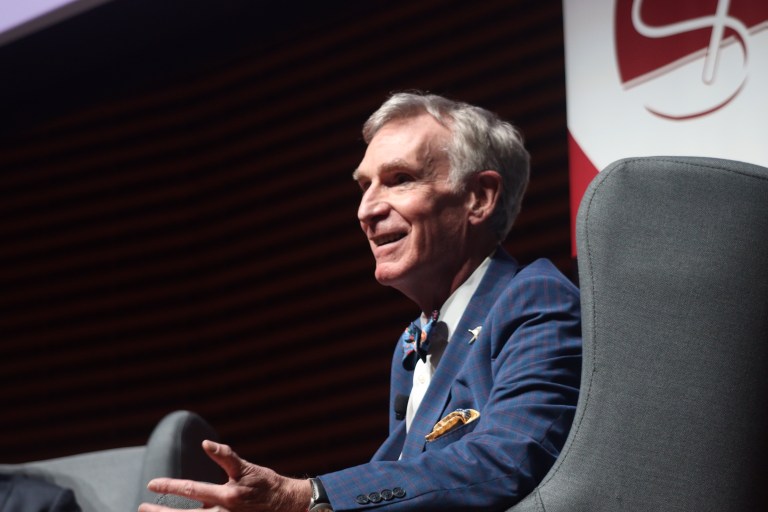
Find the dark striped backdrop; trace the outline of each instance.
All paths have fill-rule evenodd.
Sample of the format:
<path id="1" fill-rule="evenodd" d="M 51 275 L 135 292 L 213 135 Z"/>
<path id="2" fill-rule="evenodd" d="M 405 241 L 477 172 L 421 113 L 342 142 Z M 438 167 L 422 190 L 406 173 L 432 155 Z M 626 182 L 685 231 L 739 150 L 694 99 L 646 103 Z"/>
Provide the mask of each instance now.
<path id="1" fill-rule="evenodd" d="M 430 90 L 491 108 L 523 128 L 532 156 L 533 176 L 521 217 L 505 246 L 523 262 L 545 255 L 570 274 L 569 220 L 562 14 L 560 1 L 464 1 L 376 2 L 351 11 L 331 2 L 329 9 L 308 11 L 295 2 L 269 17 L 244 1 L 177 3 L 178 11 L 155 12 L 151 2 L 117 1 L 53 30 L 54 38 L 34 37 L 3 49 L 0 55 L 16 74 L 17 88 L 2 97 L 6 120 L 0 130 L 0 378 L 0 462 L 14 462 L 143 443 L 158 419 L 175 408 L 198 411 L 244 456 L 288 474 L 315 473 L 364 462 L 386 435 L 388 372 L 393 345 L 405 324 L 419 312 L 406 299 L 374 282 L 372 257 L 354 216 L 359 195 L 350 175 L 364 152 L 359 126 L 392 90 L 414 88 Z M 85 52 L 62 62 L 55 52 L 68 45 Z M 129 33 L 133 43 L 114 42 Z"/>

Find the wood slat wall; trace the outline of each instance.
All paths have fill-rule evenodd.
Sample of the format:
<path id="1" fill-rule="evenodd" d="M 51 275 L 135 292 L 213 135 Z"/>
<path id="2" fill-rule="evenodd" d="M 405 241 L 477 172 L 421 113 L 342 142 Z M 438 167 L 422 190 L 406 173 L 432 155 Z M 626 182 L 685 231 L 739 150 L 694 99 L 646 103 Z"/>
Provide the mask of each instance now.
<path id="1" fill-rule="evenodd" d="M 204 415 L 243 456 L 289 474 L 316 473 L 365 462 L 386 435 L 388 376 L 392 348 L 403 326 L 418 313 L 414 305 L 373 280 L 373 262 L 354 215 L 360 194 L 349 176 L 364 152 L 359 127 L 390 91 L 417 87 L 489 107 L 522 128 L 532 155 L 533 175 L 523 212 L 506 245 L 522 262 L 544 255 L 570 273 L 568 185 L 561 2 L 429 0 L 417 3 L 382 2 L 352 17 L 332 12 L 292 32 L 288 21 L 279 39 L 262 40 L 188 74 L 158 80 L 138 91 L 102 98 L 71 111 L 5 133 L 0 143 L 0 265 L 4 290 L 0 297 L 0 408 L 0 461 L 14 462 L 143 443 L 158 419 L 174 409 L 187 408 Z"/>

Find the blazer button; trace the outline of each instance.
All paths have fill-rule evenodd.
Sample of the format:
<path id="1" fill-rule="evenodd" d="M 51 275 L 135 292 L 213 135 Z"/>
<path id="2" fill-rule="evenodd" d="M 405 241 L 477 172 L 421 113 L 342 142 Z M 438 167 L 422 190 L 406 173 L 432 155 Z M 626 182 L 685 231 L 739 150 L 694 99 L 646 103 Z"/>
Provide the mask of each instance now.
<path id="1" fill-rule="evenodd" d="M 385 500 L 389 501 L 393 499 L 394 497 L 393 491 L 388 489 L 385 489 L 381 491 L 381 497 Z"/>
<path id="2" fill-rule="evenodd" d="M 368 495 L 368 499 L 369 499 L 371 503 L 378 503 L 382 501 L 382 496 L 377 492 L 372 492 Z"/>
<path id="3" fill-rule="evenodd" d="M 365 505 L 369 503 L 371 503 L 370 502 L 367 496 L 361 494 L 356 497 L 356 502 L 361 505 Z"/>
<path id="4" fill-rule="evenodd" d="M 404 498 L 406 495 L 405 491 L 402 488 L 398 487 L 394 487 L 392 491 L 394 497 L 400 499 L 400 498 Z"/>

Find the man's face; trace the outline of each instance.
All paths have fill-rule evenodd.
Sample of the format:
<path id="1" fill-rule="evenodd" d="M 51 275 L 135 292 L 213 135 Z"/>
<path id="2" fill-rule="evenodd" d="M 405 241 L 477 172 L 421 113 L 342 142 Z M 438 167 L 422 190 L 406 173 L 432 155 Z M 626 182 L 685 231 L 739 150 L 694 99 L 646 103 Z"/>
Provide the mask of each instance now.
<path id="1" fill-rule="evenodd" d="M 381 283 L 395 288 L 412 298 L 423 294 L 422 289 L 448 287 L 458 271 L 465 255 L 468 204 L 467 194 L 455 192 L 448 180 L 450 165 L 446 150 L 451 138 L 450 131 L 426 114 L 413 118 L 389 122 L 382 127 L 372 139 L 354 176 L 364 191 L 358 211 L 360 224 L 367 237 L 376 262 L 375 277 Z"/>

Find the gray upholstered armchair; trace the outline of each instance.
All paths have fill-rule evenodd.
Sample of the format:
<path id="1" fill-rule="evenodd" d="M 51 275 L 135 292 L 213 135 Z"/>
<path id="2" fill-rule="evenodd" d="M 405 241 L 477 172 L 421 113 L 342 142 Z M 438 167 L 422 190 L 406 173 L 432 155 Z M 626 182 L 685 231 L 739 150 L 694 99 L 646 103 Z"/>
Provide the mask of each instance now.
<path id="1" fill-rule="evenodd" d="M 0 464 L 0 473 L 15 473 L 38 477 L 73 491 L 76 499 L 83 512 L 135 512 L 141 502 L 154 502 L 158 497 L 146 489 L 147 482 L 154 477 L 165 476 L 215 482 L 223 482 L 224 474 L 204 453 L 200 446 L 203 439 L 217 440 L 217 433 L 199 415 L 186 411 L 177 411 L 164 417 L 153 431 L 146 445 L 100 451 L 53 459 L 19 464 Z"/>
<path id="2" fill-rule="evenodd" d="M 582 389 L 572 430 L 560 457 L 538 488 L 510 511 L 578 512 L 583 511 L 730 511 L 765 510 L 768 485 L 768 221 L 768 169 L 738 162 L 705 158 L 655 157 L 621 160 L 597 175 L 583 198 L 576 223 L 584 339 Z"/>

